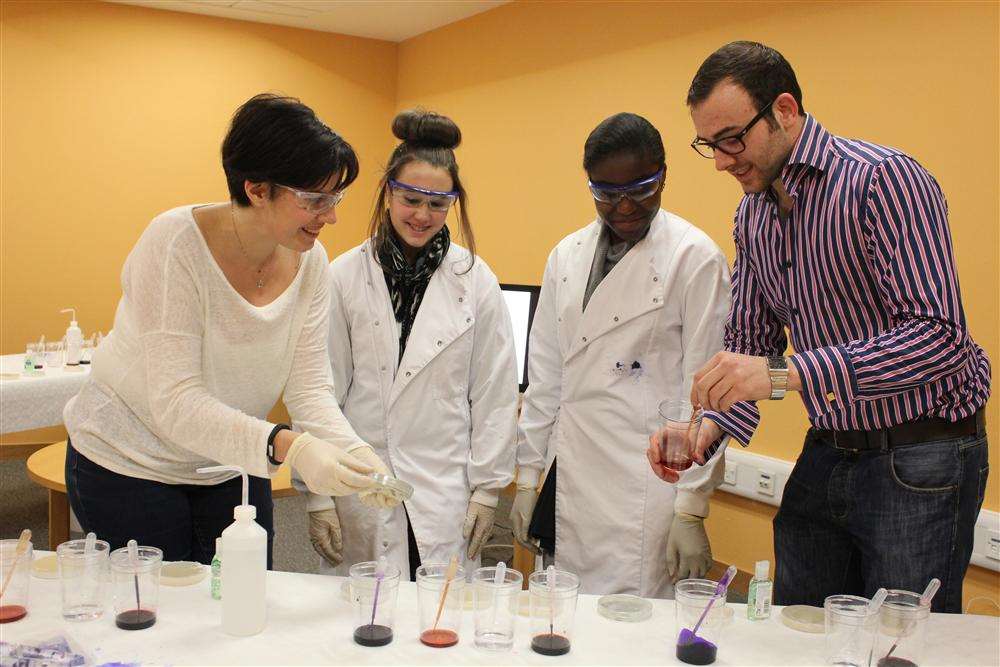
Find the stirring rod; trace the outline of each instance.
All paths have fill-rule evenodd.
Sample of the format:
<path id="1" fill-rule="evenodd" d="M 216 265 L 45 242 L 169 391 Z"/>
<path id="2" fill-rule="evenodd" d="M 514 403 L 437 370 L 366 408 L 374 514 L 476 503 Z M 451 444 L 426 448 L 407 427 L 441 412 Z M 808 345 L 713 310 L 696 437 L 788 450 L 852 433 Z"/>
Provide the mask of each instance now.
<path id="1" fill-rule="evenodd" d="M 692 636 L 696 636 L 698 630 L 717 599 L 725 595 L 729 585 L 736 573 L 737 569 L 735 565 L 731 565 L 720 579 L 713 594 L 701 615 L 701 616 L 691 632 Z"/>
<path id="2" fill-rule="evenodd" d="M 496 617 L 499 604 L 499 597 L 500 587 L 505 583 L 506 569 L 506 562 L 500 561 L 495 568 L 493 600 L 491 628 L 495 627 L 496 623 Z"/>
<path id="3" fill-rule="evenodd" d="M 4 579 L 0 592 L 0 598 L 2 598 L 7 589 L 16 568 L 17 563 L 21 556 L 26 552 L 28 543 L 31 537 L 31 533 L 30 529 L 23 529 L 20 535 L 19 539 L 15 548 L 15 552 L 10 569 Z"/>
<path id="4" fill-rule="evenodd" d="M 141 611 L 138 574 L 139 565 L 137 544 L 136 540 L 132 539 L 127 543 L 128 557 L 133 569 L 136 604 L 136 624 L 140 623 Z"/>
<path id="5" fill-rule="evenodd" d="M 555 566 L 550 564 L 546 571 L 546 583 L 549 595 L 550 617 L 550 636 L 554 634 L 554 608 L 555 598 L 554 594 L 555 584 Z"/>
<path id="6" fill-rule="evenodd" d="M 370 626 L 374 626 L 380 586 L 381 583 L 385 574 L 386 566 L 386 558 L 384 555 L 379 557 L 377 562 L 375 574 L 376 580 L 376 585 L 374 593 L 373 605 Z"/>
<path id="7" fill-rule="evenodd" d="M 941 583 L 938 578 L 932 578 L 928 584 L 920 598 L 920 606 L 928 605 L 931 601 L 940 587 Z M 889 658 L 898 646 L 899 640 L 898 637 L 896 641 L 891 647 L 883 660 Z M 900 637 L 907 635 L 910 630 L 910 626 L 915 622 L 911 621 L 904 630 Z"/>
<path id="8" fill-rule="evenodd" d="M 456 574 L 458 565 L 457 556 L 452 556 L 447 569 L 445 577 L 446 579 L 442 592 L 434 624 L 431 630 L 436 630 L 438 624 L 442 613 L 446 598 L 450 585 Z"/>

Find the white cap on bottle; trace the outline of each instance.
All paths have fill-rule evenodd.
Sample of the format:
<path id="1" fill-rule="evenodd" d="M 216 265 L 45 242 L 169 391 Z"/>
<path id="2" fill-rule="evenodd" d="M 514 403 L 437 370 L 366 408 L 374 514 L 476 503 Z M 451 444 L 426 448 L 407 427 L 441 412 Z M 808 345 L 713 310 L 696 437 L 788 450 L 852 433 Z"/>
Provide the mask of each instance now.
<path id="1" fill-rule="evenodd" d="M 770 564 L 768 560 L 763 560 L 761 561 L 757 561 L 755 565 L 755 579 L 760 580 L 764 580 L 768 579 L 769 573 L 769 566 Z"/>

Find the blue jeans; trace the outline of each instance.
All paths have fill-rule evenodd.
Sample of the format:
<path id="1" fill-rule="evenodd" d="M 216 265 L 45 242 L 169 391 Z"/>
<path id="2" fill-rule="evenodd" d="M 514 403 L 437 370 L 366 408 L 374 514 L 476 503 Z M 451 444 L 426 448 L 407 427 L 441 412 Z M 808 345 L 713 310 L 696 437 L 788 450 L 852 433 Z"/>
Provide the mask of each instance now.
<path id="1" fill-rule="evenodd" d="M 828 595 L 849 594 L 871 597 L 881 586 L 921 593 L 933 576 L 943 583 L 932 604 L 933 612 L 961 613 L 963 580 L 972 554 L 974 529 L 984 497 L 988 472 L 986 433 L 976 435 L 895 447 L 885 451 L 852 452 L 836 449 L 819 439 L 811 429 L 784 491 L 781 506 L 774 520 L 774 542 L 776 558 L 775 605 L 803 604 L 821 606 Z"/>
<path id="2" fill-rule="evenodd" d="M 242 483 L 239 477 L 217 485 L 197 485 L 169 484 L 122 475 L 106 469 L 79 453 L 68 442 L 65 469 L 65 476 L 69 502 L 85 533 L 93 531 L 99 538 L 108 542 L 112 550 L 126 545 L 128 540 L 136 539 L 139 544 L 161 548 L 166 561 L 186 560 L 210 564 L 215 551 L 215 541 L 233 521 L 233 508 L 241 502 Z M 249 502 L 256 507 L 256 522 L 266 530 L 268 535 L 267 569 L 272 569 L 273 532 L 273 509 L 270 480 L 249 476 Z"/>

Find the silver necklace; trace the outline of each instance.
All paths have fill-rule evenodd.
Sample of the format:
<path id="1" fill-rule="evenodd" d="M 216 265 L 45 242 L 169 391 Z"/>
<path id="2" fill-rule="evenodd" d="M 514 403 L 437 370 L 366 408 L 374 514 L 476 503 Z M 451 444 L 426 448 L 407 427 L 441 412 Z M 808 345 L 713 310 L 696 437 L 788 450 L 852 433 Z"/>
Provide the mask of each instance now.
<path id="1" fill-rule="evenodd" d="M 252 266 L 253 262 L 250 258 L 246 251 L 239 234 L 237 228 L 235 216 L 234 206 L 231 202 L 230 207 L 231 219 L 233 224 L 233 228 L 241 251 L 243 255 Z M 265 280 L 263 274 L 264 267 L 274 253 L 272 252 L 260 265 L 256 271 L 256 287 L 261 290 L 265 284 Z"/>

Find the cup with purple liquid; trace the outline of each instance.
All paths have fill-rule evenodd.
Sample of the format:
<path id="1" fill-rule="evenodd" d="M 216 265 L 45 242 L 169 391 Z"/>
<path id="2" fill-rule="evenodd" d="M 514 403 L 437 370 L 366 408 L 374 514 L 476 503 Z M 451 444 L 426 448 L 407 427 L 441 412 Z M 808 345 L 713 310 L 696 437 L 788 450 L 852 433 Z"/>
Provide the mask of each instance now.
<path id="1" fill-rule="evenodd" d="M 725 606 L 728 587 L 736 573 L 736 566 L 730 566 L 718 582 L 704 579 L 688 579 L 678 582 L 675 586 L 675 606 L 679 631 L 676 646 L 676 657 L 686 664 L 707 665 L 715 662 L 722 628 L 727 618 Z"/>

